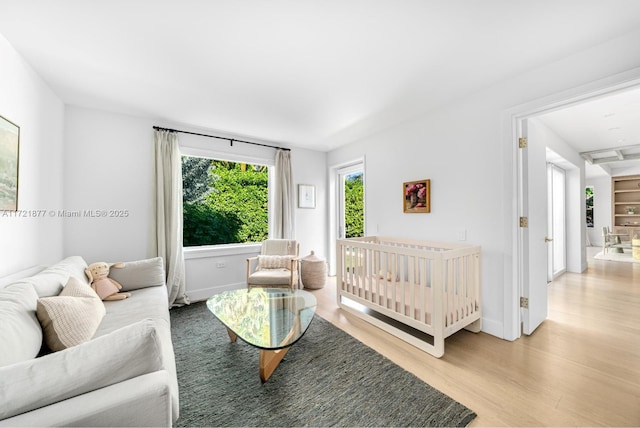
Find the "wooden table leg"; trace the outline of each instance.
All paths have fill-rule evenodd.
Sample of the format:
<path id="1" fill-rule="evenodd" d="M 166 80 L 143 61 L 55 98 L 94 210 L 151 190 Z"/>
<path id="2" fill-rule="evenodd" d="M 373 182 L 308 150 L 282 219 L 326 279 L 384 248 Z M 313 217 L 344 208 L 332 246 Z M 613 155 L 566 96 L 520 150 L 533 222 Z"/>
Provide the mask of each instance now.
<path id="1" fill-rule="evenodd" d="M 260 349 L 260 378 L 263 383 L 267 381 L 273 373 L 290 348 L 290 347 L 277 350 L 268 350 Z"/>
<path id="2" fill-rule="evenodd" d="M 237 339 L 237 335 L 231 330 L 228 328 L 226 328 L 228 334 L 232 343 L 235 343 Z"/>

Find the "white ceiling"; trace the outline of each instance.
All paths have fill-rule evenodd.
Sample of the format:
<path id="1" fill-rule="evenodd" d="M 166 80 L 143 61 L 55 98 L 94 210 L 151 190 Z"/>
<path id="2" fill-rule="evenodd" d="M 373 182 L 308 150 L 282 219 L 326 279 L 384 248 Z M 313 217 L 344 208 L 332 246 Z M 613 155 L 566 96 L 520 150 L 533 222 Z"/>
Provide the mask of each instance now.
<path id="1" fill-rule="evenodd" d="M 138 115 L 293 146 L 329 150 L 481 88 L 640 28 L 640 0 L 197 0 L 0 0 L 0 32 L 66 103 Z"/>
<path id="2" fill-rule="evenodd" d="M 572 106 L 539 116 L 541 120 L 565 141 L 579 152 L 588 152 L 609 149 L 613 150 L 592 155 L 593 159 L 615 157 L 617 153 L 621 155 L 625 154 L 636 155 L 640 152 L 640 87 L 621 92 L 607 95 Z M 640 160 L 625 160 L 602 164 L 605 170 L 599 165 L 588 165 L 586 176 L 616 175 L 615 171 L 627 168 L 640 166 Z"/>

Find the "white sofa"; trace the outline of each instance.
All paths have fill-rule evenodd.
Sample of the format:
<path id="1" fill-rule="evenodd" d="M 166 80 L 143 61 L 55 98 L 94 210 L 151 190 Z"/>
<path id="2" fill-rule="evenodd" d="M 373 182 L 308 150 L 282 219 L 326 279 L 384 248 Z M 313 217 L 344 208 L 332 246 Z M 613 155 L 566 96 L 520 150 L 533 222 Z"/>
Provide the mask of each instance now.
<path id="1" fill-rule="evenodd" d="M 161 258 L 125 263 L 124 269 L 113 269 L 109 276 L 119 281 L 132 296 L 124 300 L 98 302 L 97 317 L 102 311 L 100 305 L 104 305 L 104 315 L 91 339 L 55 352 L 47 351 L 43 339 L 43 330 L 36 312 L 39 298 L 62 299 L 58 295 L 64 287 L 72 282 L 78 287 L 77 278 L 91 290 L 84 271 L 88 264 L 80 257 L 74 256 L 65 259 L 34 275 L 13 281 L 0 288 L 0 426 L 170 426 L 177 420 L 179 413 L 178 388 L 174 354 L 171 340 L 170 321 L 164 271 Z"/>

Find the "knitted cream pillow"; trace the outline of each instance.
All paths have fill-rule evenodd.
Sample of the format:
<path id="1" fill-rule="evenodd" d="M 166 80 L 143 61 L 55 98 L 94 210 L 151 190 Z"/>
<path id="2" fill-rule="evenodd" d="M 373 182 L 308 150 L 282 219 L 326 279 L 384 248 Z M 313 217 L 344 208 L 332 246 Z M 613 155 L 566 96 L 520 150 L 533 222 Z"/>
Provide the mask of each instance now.
<path id="1" fill-rule="evenodd" d="M 58 296 L 45 297 L 38 300 L 36 313 L 42 327 L 46 345 L 53 351 L 59 351 L 82 343 L 91 339 L 95 333 L 105 314 L 104 304 L 91 287 L 74 277 L 70 277 L 66 285 Z"/>
<path id="2" fill-rule="evenodd" d="M 290 269 L 291 265 L 291 260 L 295 257 L 290 255 L 258 255 L 258 269 Z"/>

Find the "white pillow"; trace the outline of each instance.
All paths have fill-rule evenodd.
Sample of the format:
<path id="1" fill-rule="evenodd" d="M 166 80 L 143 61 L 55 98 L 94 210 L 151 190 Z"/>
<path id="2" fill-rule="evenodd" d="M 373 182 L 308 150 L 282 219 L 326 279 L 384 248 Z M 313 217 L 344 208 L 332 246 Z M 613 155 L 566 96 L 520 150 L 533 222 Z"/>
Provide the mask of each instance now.
<path id="1" fill-rule="evenodd" d="M 296 256 L 287 255 L 283 256 L 277 255 L 258 255 L 258 270 L 267 269 L 290 269 L 291 265 L 291 260 Z"/>
<path id="2" fill-rule="evenodd" d="M 75 277 L 70 277 L 62 292 L 57 296 L 42 298 L 38 300 L 36 313 L 43 330 L 45 342 L 51 351 L 59 351 L 86 342 L 92 338 L 105 314 L 104 304 L 92 288 Z"/>
<path id="3" fill-rule="evenodd" d="M 16 283 L 0 289 L 0 367 L 37 357 L 42 345 L 42 330 L 36 316 L 36 304 L 38 297 L 32 285 L 27 283 Z"/>
<path id="4" fill-rule="evenodd" d="M 68 281 L 70 277 L 76 277 L 82 282 L 88 284 L 84 272 L 87 265 L 83 258 L 79 256 L 71 256 L 60 261 L 48 267 L 36 275 L 23 279 L 23 281 L 31 283 L 34 287 L 39 297 L 44 297 L 57 296 Z"/>

